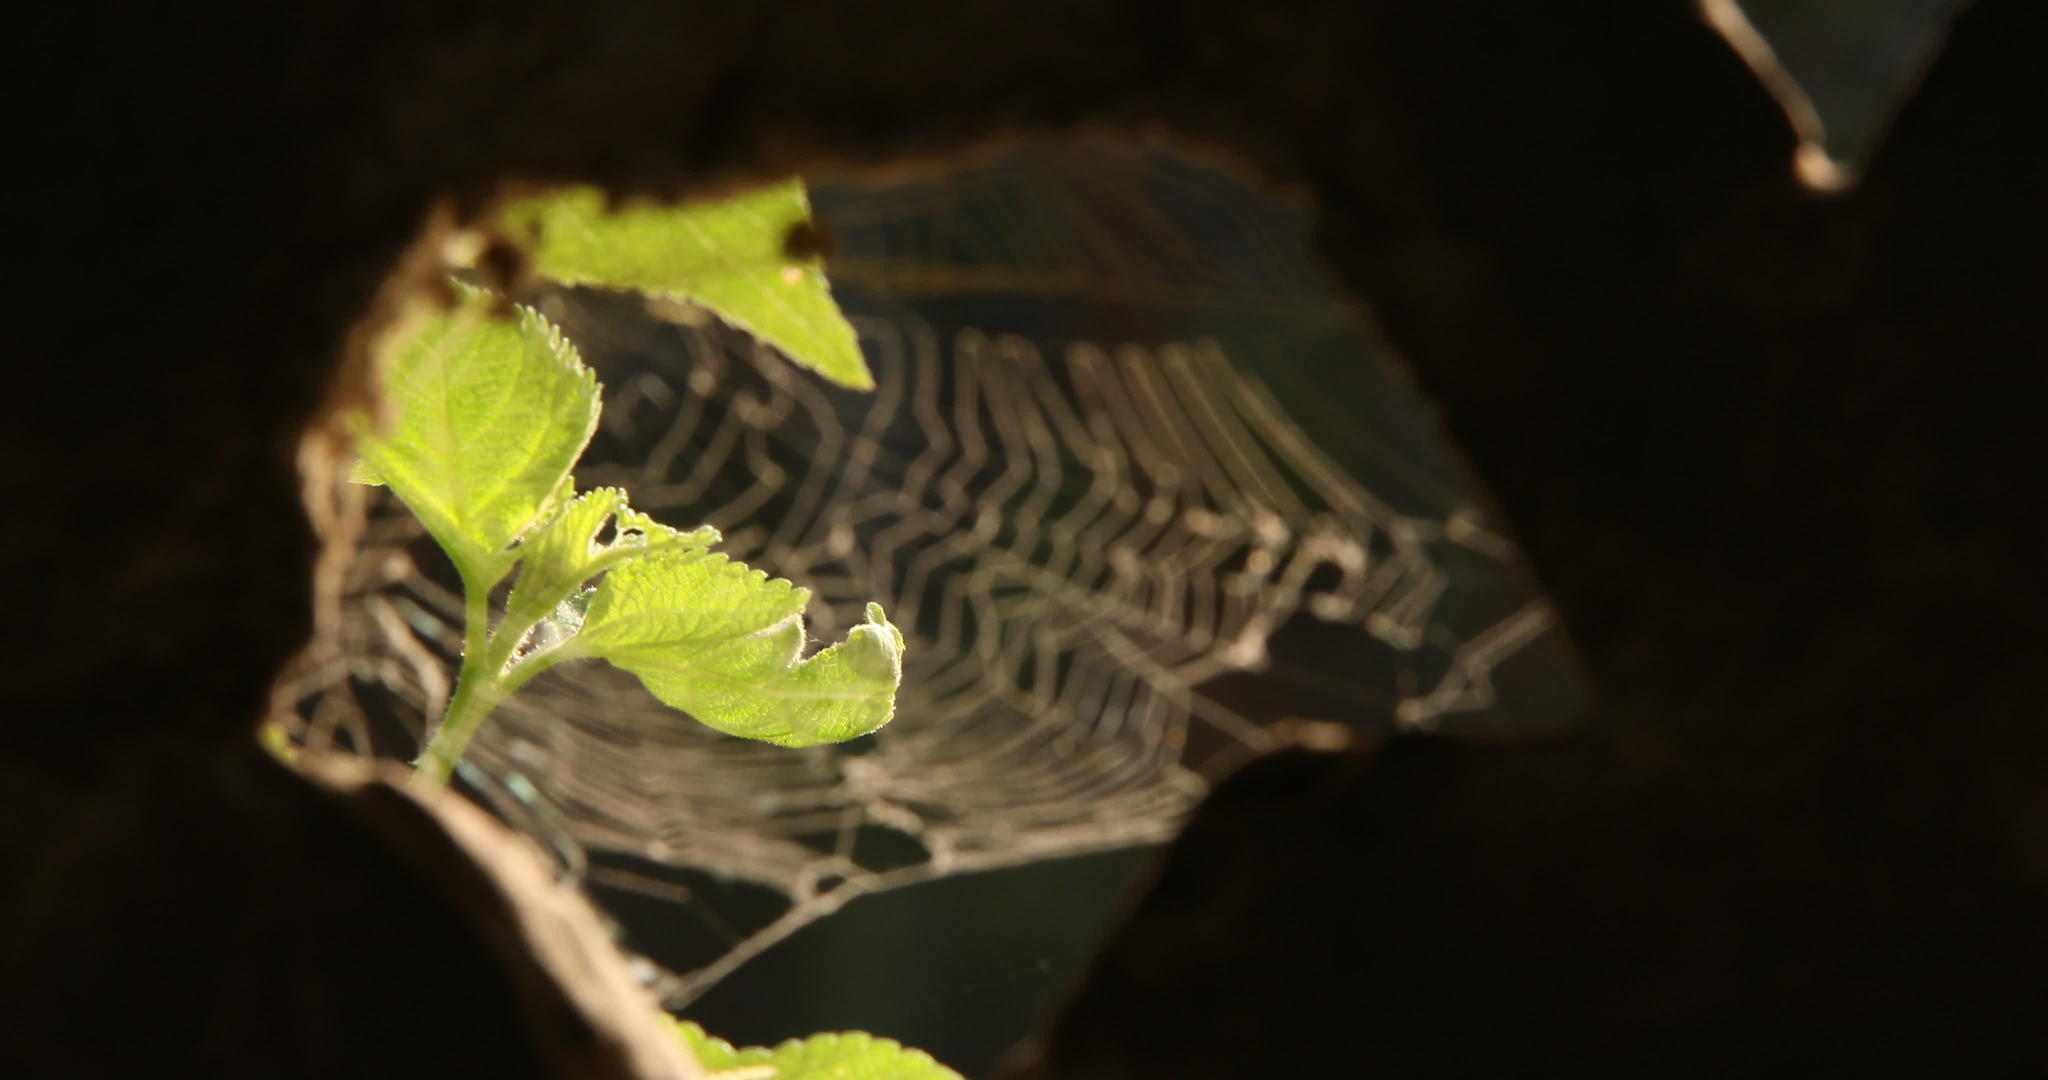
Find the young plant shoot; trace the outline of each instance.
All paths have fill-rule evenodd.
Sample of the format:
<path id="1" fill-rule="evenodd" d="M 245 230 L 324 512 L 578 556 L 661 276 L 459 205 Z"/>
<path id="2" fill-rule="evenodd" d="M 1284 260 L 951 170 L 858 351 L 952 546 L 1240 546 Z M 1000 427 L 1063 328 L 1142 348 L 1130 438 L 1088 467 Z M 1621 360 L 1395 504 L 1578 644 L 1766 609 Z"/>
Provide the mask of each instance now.
<path id="1" fill-rule="evenodd" d="M 874 603 L 843 641 L 809 655 L 803 614 L 810 592 L 711 551 L 720 539 L 714 528 L 674 529 L 632 509 L 623 489 L 576 491 L 571 473 L 595 430 L 601 406 L 600 385 L 569 342 L 539 314 L 477 290 L 460 287 L 457 306 L 430 322 L 389 357 L 383 383 L 393 419 L 384 427 L 360 415 L 353 424 L 361 459 L 353 479 L 390 486 L 447 554 L 462 581 L 465 613 L 463 658 L 447 710 L 416 764 L 419 784 L 442 785 L 491 709 L 533 677 L 563 661 L 600 658 L 635 675 L 658 699 L 721 732 L 792 747 L 841 741 L 874 731 L 890 720 L 902 669 L 903 637 Z M 607 216 L 595 192 L 575 190 L 514 205 L 504 216 L 509 230 L 530 237 L 535 268 L 556 280 L 625 288 L 700 303 L 842 385 L 868 387 L 873 382 L 815 261 L 791 260 L 780 247 L 784 233 L 809 217 L 802 189 L 794 182 L 707 207 L 659 208 Z M 504 611 L 492 626 L 489 597 L 509 577 L 514 579 Z"/>
<path id="2" fill-rule="evenodd" d="M 809 655 L 803 612 L 810 592 L 712 551 L 720 534 L 708 526 L 679 531 L 631 508 L 627 492 L 611 487 L 578 492 L 571 475 L 599 422 L 602 389 L 571 343 L 538 313 L 458 285 L 458 302 L 395 350 L 383 373 L 389 425 L 357 415 L 352 427 L 361 458 L 352 479 L 390 486 L 454 563 L 464 596 L 464 646 L 455 691 L 416 764 L 415 783 L 442 786 L 493 708 L 539 673 L 565 661 L 598 658 L 630 672 L 661 701 L 724 733 L 792 747 L 842 741 L 874 731 L 892 719 L 905 639 L 873 602 L 844 640 Z M 786 251 L 785 237 L 810 222 L 806 194 L 795 180 L 717 204 L 608 211 L 598 192 L 581 188 L 514 204 L 501 217 L 503 230 L 526 241 L 535 269 L 558 282 L 620 288 L 702 306 L 836 383 L 865 390 L 874 385 L 851 330 L 830 294 L 817 258 Z M 816 1080 L 854 1075 L 886 1080 L 959 1080 L 959 1075 L 920 1052 L 859 1033 L 821 1035 L 768 1049 L 737 1050 L 679 1022 L 673 1032 L 711 1077 L 727 1080 Z M 505 610 L 492 625 L 489 597 L 510 577 Z"/>

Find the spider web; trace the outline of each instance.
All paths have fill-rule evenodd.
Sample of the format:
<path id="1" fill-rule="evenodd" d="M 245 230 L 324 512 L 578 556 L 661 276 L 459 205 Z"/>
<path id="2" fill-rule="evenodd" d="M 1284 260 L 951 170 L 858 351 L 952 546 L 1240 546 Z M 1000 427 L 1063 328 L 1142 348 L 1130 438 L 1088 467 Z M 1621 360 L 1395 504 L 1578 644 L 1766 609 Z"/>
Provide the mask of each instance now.
<path id="1" fill-rule="evenodd" d="M 1319 278 L 1302 245 L 1303 217 L 1216 171 L 1160 152 L 1074 146 L 889 189 L 819 188 L 814 201 L 833 248 L 827 264 L 878 381 L 870 395 L 838 390 L 722 325 L 685 309 L 585 291 L 552 291 L 530 298 L 579 345 L 606 385 L 603 421 L 577 482 L 626 486 L 635 505 L 675 525 L 716 524 L 731 555 L 811 587 L 814 634 L 835 640 L 879 599 L 910 643 L 896 721 L 846 746 L 790 750 L 723 737 L 660 705 L 628 676 L 599 663 L 557 667 L 500 708 L 470 751 L 466 785 L 554 852 L 566 875 L 667 900 L 702 933 L 661 956 L 663 996 L 677 1008 L 775 942 L 859 896 L 954 874 L 1163 842 L 1213 782 L 1251 757 L 1288 745 L 1345 746 L 1402 728 L 1517 731 L 1558 722 L 1573 695 L 1548 611 L 1431 437 L 1427 417 Z M 463 607 L 451 572 L 407 512 L 379 492 L 351 577 L 347 619 L 296 683 L 307 743 L 405 757 L 450 693 Z"/>

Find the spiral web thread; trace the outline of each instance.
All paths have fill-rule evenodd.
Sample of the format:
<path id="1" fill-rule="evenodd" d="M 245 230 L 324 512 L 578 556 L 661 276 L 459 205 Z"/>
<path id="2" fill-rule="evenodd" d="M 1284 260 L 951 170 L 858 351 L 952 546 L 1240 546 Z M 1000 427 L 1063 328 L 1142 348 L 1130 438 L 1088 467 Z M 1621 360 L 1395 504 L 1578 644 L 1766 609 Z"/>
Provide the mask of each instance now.
<path id="1" fill-rule="evenodd" d="M 661 706 L 626 675 L 597 663 L 558 667 L 501 708 L 473 749 L 468 779 L 593 882 L 669 897 L 707 928 L 709 945 L 661 978 L 676 1007 L 761 950 L 857 896 L 941 876 L 1164 841 L 1214 780 L 1251 757 L 1290 744 L 1335 747 L 1405 728 L 1531 728 L 1557 715 L 1556 644 L 1548 611 L 1427 440 L 1418 413 L 1320 282 L 1302 249 L 1299 218 L 1220 175 L 1162 154 L 1076 148 L 883 191 L 821 190 L 818 208 L 836 247 L 828 264 L 878 380 L 872 395 L 837 390 L 729 329 L 668 307 L 585 293 L 548 293 L 534 301 L 579 344 L 606 384 L 604 423 L 577 480 L 627 487 L 635 505 L 677 525 L 716 524 L 731 555 L 810 587 L 813 635 L 836 640 L 878 599 L 909 638 L 896 722 L 849 746 L 793 751 L 722 737 Z M 305 737 L 314 744 L 371 747 L 373 715 L 415 732 L 445 704 L 460 638 L 460 597 L 404 508 L 380 502 L 364 539 L 340 642 L 301 678 Z M 1497 685 L 1510 660 L 1537 673 L 1519 703 Z M 638 870 L 585 853 L 627 853 Z M 737 883 L 753 901 L 725 903 Z"/>

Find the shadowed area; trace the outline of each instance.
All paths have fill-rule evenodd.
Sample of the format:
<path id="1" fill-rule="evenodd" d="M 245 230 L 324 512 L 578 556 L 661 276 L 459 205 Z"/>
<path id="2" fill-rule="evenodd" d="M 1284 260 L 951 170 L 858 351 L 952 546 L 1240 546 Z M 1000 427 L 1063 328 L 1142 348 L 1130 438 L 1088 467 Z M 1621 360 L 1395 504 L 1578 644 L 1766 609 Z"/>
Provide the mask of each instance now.
<path id="1" fill-rule="evenodd" d="M 29 110 L 14 146 L 30 162 L 15 260 L 42 275 L 18 294 L 0 452 L 33 485 L 0 533 L 0 562 L 18 573 L 6 634 L 4 839 L 7 1010 L 48 1020 L 7 1034 L 32 1063 L 90 1046 L 113 1071 L 262 1076 L 319 1041 L 249 1042 L 298 1003 L 345 986 L 365 1059 L 393 1032 L 389 1076 L 446 1070 L 415 1050 L 422 1014 L 481 1071 L 530 1069 L 530 1047 L 505 1042 L 503 1012 L 573 1063 L 581 1029 L 550 992 L 522 999 L 504 989 L 531 966 L 515 938 L 477 939 L 432 899 L 453 887 L 389 855 L 439 826 L 406 816 L 369 829 L 243 746 L 273 677 L 313 629 L 317 533 L 301 509 L 300 461 L 320 480 L 340 455 L 297 452 L 332 403 L 364 401 L 372 332 L 431 289 L 431 241 L 511 177 L 659 192 L 958 152 L 994 133 L 1168 128 L 1313 196 L 1316 248 L 1430 401 L 1559 614 L 1596 698 L 1580 735 L 1529 745 L 1404 738 L 1376 758 L 1275 757 L 1211 802 L 1042 1045 L 1046 1076 L 1168 1076 L 1578 1063 L 1705 1071 L 1766 1058 L 1878 1064 L 1908 1053 L 2038 1057 L 2031 1015 L 2048 961 L 2040 641 L 2042 520 L 2024 497 L 2048 463 L 2038 351 L 2045 269 L 2032 49 L 2048 16 L 2028 0 L 1979 0 L 1853 190 L 1829 197 L 1801 183 L 1788 114 L 1688 2 L 1435 0 L 1255 7 L 1189 0 L 1157 5 L 516 4 L 464 9 L 320 3 L 243 14 L 26 15 L 6 66 Z M 249 950 L 250 928 L 219 913 L 260 904 L 286 874 L 326 944 L 278 968 Z M 168 815 L 220 823 L 198 880 L 157 872 Z M 107 989 L 180 1020 L 147 1046 L 106 1035 Z M 389 929 L 473 943 L 423 979 Z M 504 1009 L 445 1010 L 462 987 L 493 987 Z M 290 861 L 256 854 L 273 824 L 290 823 Z M 75 835 L 123 857 L 64 863 Z M 1347 972 L 1341 996 L 1307 1001 L 1298 988 Z M 331 918 L 366 894 L 382 906 L 356 921 Z M 115 911 L 71 897 L 136 897 Z"/>

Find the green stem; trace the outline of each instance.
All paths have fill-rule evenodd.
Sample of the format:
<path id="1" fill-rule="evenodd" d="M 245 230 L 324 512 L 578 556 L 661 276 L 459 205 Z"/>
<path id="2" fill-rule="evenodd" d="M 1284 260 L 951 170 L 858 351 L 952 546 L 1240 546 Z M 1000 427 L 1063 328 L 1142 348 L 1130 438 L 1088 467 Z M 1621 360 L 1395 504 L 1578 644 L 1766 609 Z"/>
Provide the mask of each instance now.
<path id="1" fill-rule="evenodd" d="M 531 654 L 506 673 L 502 687 L 503 694 L 508 696 L 516 691 L 532 678 L 544 672 L 560 661 L 578 657 L 567 645 L 559 645 L 544 653 Z"/>
<path id="2" fill-rule="evenodd" d="M 478 587 L 465 578 L 465 635 L 463 657 L 454 692 L 439 727 L 416 763 L 415 786 L 434 790 L 444 785 L 485 716 L 506 696 L 498 677 L 504 663 L 488 631 L 488 586 Z"/>

